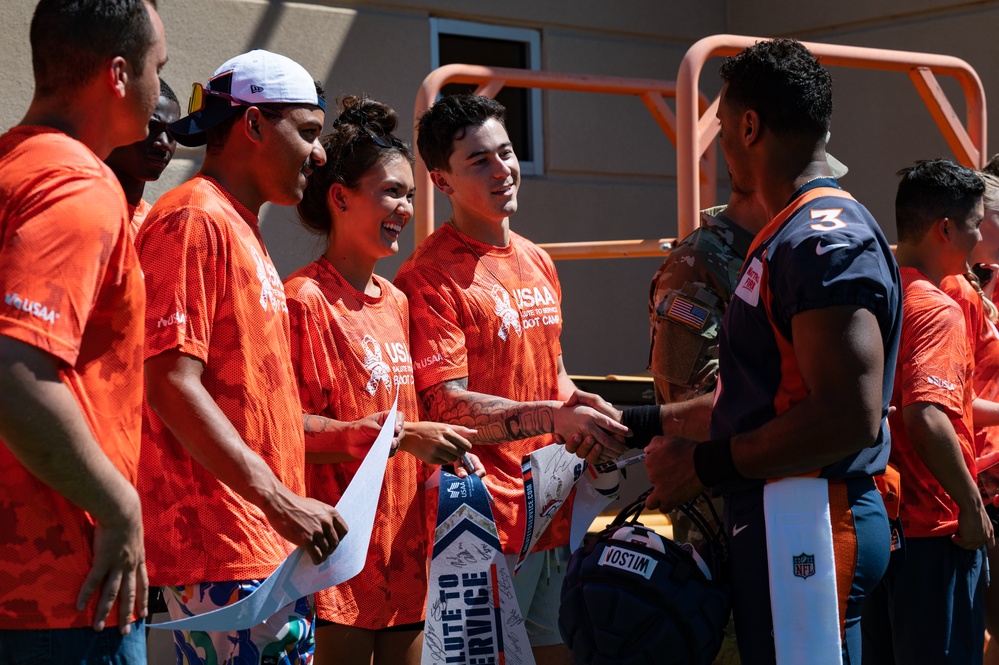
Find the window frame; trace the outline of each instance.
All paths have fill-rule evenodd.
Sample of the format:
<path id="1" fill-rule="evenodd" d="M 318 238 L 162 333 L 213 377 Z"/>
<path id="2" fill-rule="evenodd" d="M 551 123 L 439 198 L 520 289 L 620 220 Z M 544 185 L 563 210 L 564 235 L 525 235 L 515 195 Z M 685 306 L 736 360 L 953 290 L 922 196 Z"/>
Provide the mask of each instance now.
<path id="1" fill-rule="evenodd" d="M 493 25 L 460 20 L 430 17 L 431 35 L 431 70 L 435 70 L 441 66 L 439 54 L 439 39 L 442 34 L 520 42 L 527 45 L 527 58 L 530 70 L 540 71 L 541 67 L 541 37 L 540 30 Z M 544 172 L 544 140 L 541 89 L 524 89 L 528 96 L 530 112 L 528 122 L 529 139 L 533 153 L 530 161 L 518 155 L 522 175 L 541 176 Z"/>

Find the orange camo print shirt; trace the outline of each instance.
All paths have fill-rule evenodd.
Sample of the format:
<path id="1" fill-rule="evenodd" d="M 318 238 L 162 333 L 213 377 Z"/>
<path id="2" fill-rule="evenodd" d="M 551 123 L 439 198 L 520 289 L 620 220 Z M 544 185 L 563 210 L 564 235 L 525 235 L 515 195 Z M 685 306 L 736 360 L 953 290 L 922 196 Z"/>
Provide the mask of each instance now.
<path id="1" fill-rule="evenodd" d="M 354 289 L 324 257 L 292 274 L 286 282 L 292 324 L 293 356 L 305 411 L 348 422 L 389 409 L 398 393 L 400 410 L 408 422 L 420 420 L 408 346 L 408 306 L 404 294 L 385 279 L 373 277 L 382 294 L 374 298 Z M 420 622 L 425 616 L 431 519 L 436 513 L 437 491 L 427 492 L 423 485 L 433 470 L 412 455 L 401 452 L 389 458 L 364 570 L 351 580 L 316 594 L 317 616 L 339 624 L 374 629 Z M 306 464 L 307 494 L 335 506 L 360 465 L 360 461 L 337 464 Z"/>
<path id="2" fill-rule="evenodd" d="M 262 457 L 282 483 L 298 494 L 304 494 L 304 436 L 301 407 L 290 356 L 289 323 L 283 285 L 263 244 L 256 217 L 213 180 L 200 175 L 162 196 L 154 205 L 136 241 L 149 295 L 146 320 L 146 359 L 174 348 L 206 363 L 201 382 L 251 450 Z M 144 411 L 139 490 L 142 498 L 147 562 L 151 584 L 171 585 L 264 578 L 271 573 L 293 547 L 273 530 L 261 510 L 225 485 L 192 458 L 147 404 Z"/>
<path id="3" fill-rule="evenodd" d="M 890 418 L 892 442 L 890 460 L 899 468 L 902 490 L 899 513 L 905 535 L 913 538 L 951 535 L 957 530 L 958 507 L 919 458 L 912 446 L 904 426 L 903 411 L 906 406 L 921 402 L 935 403 L 946 412 L 957 434 L 964 460 L 973 478 L 976 474 L 972 428 L 971 404 L 974 397 L 971 380 L 974 367 L 972 343 L 965 334 L 964 318 L 959 305 L 914 268 L 902 267 L 900 271 L 903 287 L 903 325 L 892 402 L 897 408 Z"/>
<path id="4" fill-rule="evenodd" d="M 468 377 L 468 390 L 519 401 L 558 400 L 558 359 L 561 353 L 561 291 L 555 267 L 549 256 L 527 239 L 511 231 L 511 243 L 505 248 L 479 243 L 446 224 L 435 231 L 400 268 L 394 282 L 410 299 L 411 343 L 417 392 L 445 381 Z M 526 512 L 521 465 L 521 457 L 553 442 L 551 434 L 502 444 L 477 446 L 474 450 L 489 472 L 484 480 L 495 500 L 492 509 L 505 553 L 520 553 L 526 527 Z M 533 550 L 542 551 L 568 544 L 572 508 L 562 507 Z"/>
<path id="5" fill-rule="evenodd" d="M 941 282 L 941 289 L 955 300 L 961 308 L 965 319 L 966 329 L 973 341 L 975 362 L 973 381 L 975 396 L 990 401 L 999 401 L 999 336 L 995 324 L 988 320 L 979 295 L 963 276 L 948 276 Z M 984 471 L 978 460 L 984 456 L 993 455 L 999 450 L 999 427 L 975 427 L 975 445 L 976 465 L 980 474 Z"/>
<path id="6" fill-rule="evenodd" d="M 133 243 L 146 218 L 151 208 L 151 204 L 141 198 L 137 206 L 128 205 L 128 210 L 130 221 L 130 235 L 133 241 Z"/>
<path id="7" fill-rule="evenodd" d="M 5 296 L 0 305 L 0 334 L 40 348 L 60 361 L 59 377 L 76 400 L 95 439 L 122 474 L 134 484 L 137 470 L 141 416 L 144 289 L 139 264 L 128 233 L 125 198 L 112 171 L 84 145 L 55 130 L 37 127 L 15 127 L 0 138 L 0 288 Z M 98 595 L 93 595 L 84 612 L 76 610 L 76 598 L 92 563 L 93 519 L 29 473 L 14 457 L 6 445 L 0 444 L 0 627 L 24 629 L 72 628 L 92 625 Z M 106 626 L 117 626 L 117 606 L 109 614 Z"/>

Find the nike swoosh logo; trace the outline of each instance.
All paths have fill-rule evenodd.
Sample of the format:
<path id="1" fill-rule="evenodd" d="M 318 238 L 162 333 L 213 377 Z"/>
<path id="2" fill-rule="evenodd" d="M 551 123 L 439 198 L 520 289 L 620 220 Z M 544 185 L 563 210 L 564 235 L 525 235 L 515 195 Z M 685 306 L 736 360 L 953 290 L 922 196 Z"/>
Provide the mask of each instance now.
<path id="1" fill-rule="evenodd" d="M 743 525 L 737 526 L 733 526 L 732 531 L 732 537 L 736 536 L 741 532 L 748 527 L 748 523 Z"/>
<path id="2" fill-rule="evenodd" d="M 818 243 L 815 250 L 817 255 L 821 256 L 834 249 L 848 247 L 851 245 L 848 243 L 841 243 L 835 244 L 825 245 Z"/>

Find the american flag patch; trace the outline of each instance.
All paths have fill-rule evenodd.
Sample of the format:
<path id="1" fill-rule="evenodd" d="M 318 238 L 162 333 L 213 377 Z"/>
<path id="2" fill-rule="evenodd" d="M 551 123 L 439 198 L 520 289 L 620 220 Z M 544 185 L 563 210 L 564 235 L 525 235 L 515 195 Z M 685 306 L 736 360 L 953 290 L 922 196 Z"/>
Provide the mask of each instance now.
<path id="1" fill-rule="evenodd" d="M 703 328 L 709 314 L 708 310 L 677 294 L 666 313 L 667 318 L 673 319 L 686 324 L 699 330 Z"/>

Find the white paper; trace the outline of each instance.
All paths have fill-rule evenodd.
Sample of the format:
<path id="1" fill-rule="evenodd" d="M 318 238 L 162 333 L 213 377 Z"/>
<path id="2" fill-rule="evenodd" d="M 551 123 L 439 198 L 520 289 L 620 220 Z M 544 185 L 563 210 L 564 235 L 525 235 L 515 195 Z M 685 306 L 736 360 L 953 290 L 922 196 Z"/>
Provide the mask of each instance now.
<path id="1" fill-rule="evenodd" d="M 379 434 L 335 508 L 348 525 L 348 532 L 330 557 L 317 567 L 301 547 L 296 548 L 276 570 L 249 596 L 231 605 L 196 616 L 168 622 L 148 625 L 155 629 L 203 631 L 231 631 L 247 629 L 264 621 L 282 607 L 302 597 L 349 580 L 362 570 L 365 563 L 378 501 L 397 420 L 397 399 Z"/>

